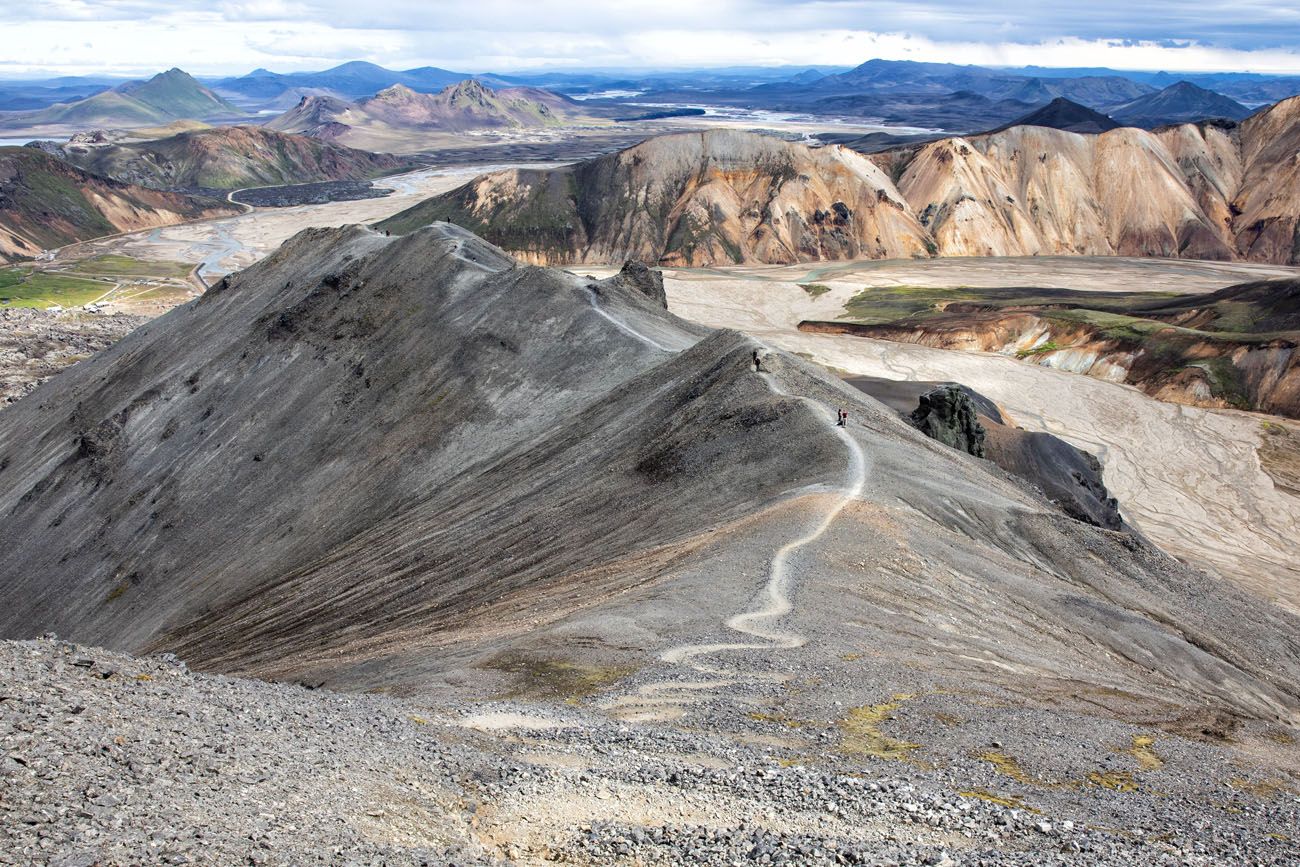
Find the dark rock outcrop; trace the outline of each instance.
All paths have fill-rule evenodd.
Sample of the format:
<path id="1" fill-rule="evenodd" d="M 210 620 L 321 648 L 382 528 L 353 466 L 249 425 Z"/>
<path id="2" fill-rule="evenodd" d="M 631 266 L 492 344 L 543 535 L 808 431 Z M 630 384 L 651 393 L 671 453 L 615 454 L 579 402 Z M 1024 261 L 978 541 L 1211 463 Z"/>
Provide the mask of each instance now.
<path id="1" fill-rule="evenodd" d="M 921 395 L 918 407 L 909 416 L 911 423 L 928 436 L 952 447 L 977 457 L 985 457 L 985 430 L 978 417 L 978 411 L 974 401 L 956 383 L 941 386 Z"/>
<path id="2" fill-rule="evenodd" d="M 666 310 L 668 307 L 662 272 L 651 268 L 639 260 L 628 260 L 620 271 L 610 280 L 616 285 L 639 292 Z"/>
<path id="3" fill-rule="evenodd" d="M 909 418 L 928 394 L 957 388 L 963 402 L 969 401 L 977 415 L 976 423 L 983 429 L 983 456 L 1003 470 L 1029 482 L 1069 517 L 1110 530 L 1126 529 L 1115 498 L 1111 497 L 1103 481 L 1103 467 L 1095 456 L 1052 434 L 1026 431 L 1008 423 L 992 400 L 961 384 L 892 380 L 853 375 L 845 381 Z"/>

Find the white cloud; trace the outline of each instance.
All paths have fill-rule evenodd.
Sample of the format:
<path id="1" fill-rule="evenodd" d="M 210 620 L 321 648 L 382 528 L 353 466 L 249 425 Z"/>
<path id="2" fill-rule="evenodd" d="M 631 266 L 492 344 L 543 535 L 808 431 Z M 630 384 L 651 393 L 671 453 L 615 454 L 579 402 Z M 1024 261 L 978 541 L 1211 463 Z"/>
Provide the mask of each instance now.
<path id="1" fill-rule="evenodd" d="M 382 3 L 329 0 L 49 0 L 21 11 L 7 4 L 0 11 L 7 42 L 0 72 L 106 73 L 141 74 L 176 65 L 199 74 L 241 73 L 260 66 L 282 71 L 322 68 L 352 58 L 398 68 L 429 64 L 470 72 L 587 67 L 662 68 L 685 66 L 855 64 L 872 57 L 1002 65 L 1087 66 L 1188 71 L 1235 70 L 1300 73 L 1300 11 L 1289 3 L 1207 1 L 1199 4 L 1154 0 L 1141 4 L 1117 0 L 1025 2 L 948 0 L 924 3 L 887 0 L 629 0 L 616 4 L 579 4 L 570 0 L 392 0 Z"/>

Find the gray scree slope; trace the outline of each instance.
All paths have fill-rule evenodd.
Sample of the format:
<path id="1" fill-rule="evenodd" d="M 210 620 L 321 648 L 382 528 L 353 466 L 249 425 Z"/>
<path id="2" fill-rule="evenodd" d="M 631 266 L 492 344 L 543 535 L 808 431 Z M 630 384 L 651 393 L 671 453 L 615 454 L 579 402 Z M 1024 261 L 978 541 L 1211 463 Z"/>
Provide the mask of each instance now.
<path id="1" fill-rule="evenodd" d="M 879 664 L 1068 706 L 1082 683 L 1171 717 L 1217 707 L 1236 715 L 1295 722 L 1300 701 L 1300 623 L 1285 613 L 1177 563 L 1136 538 L 1071 521 L 1024 484 L 920 435 L 883 405 L 796 358 L 771 352 L 755 372 L 756 341 L 734 332 L 711 332 L 673 317 L 628 275 L 598 284 L 563 272 L 522 266 L 463 230 L 442 223 L 397 239 L 358 226 L 302 232 L 274 255 L 50 381 L 0 416 L 0 534 L 1 638 L 56 632 L 73 640 L 135 652 L 170 649 L 201 668 L 355 688 L 488 688 L 454 676 L 508 651 L 602 663 L 649 664 L 674 645 L 737 642 L 726 619 L 759 608 L 774 555 L 790 555 L 781 590 L 791 609 L 763 629 L 807 638 L 809 659 L 833 650 L 846 630 L 872 647 Z M 844 501 L 853 452 L 840 437 L 850 436 L 864 455 L 865 477 Z M 850 428 L 838 433 L 829 422 L 837 405 L 850 408 Z"/>

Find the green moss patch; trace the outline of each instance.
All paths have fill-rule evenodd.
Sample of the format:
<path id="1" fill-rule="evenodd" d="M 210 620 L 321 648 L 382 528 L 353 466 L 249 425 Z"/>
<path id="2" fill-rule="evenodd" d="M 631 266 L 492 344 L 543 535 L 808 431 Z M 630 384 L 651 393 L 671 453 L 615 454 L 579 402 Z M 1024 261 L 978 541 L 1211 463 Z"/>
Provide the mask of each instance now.
<path id="1" fill-rule="evenodd" d="M 916 696 L 900 693 L 892 696 L 891 701 L 874 705 L 867 705 L 852 709 L 839 723 L 842 734 L 840 749 L 848 755 L 864 755 L 886 760 L 901 761 L 913 761 L 912 754 L 922 745 L 890 737 L 881 730 L 882 724 L 893 719 L 893 713 L 905 702 Z"/>
<path id="2" fill-rule="evenodd" d="M 632 674 L 638 669 L 634 666 L 605 666 L 591 665 L 556 659 L 537 657 L 521 653 L 507 652 L 494 657 L 482 666 L 515 675 L 515 683 L 504 698 L 554 698 L 575 701 L 591 694 Z"/>

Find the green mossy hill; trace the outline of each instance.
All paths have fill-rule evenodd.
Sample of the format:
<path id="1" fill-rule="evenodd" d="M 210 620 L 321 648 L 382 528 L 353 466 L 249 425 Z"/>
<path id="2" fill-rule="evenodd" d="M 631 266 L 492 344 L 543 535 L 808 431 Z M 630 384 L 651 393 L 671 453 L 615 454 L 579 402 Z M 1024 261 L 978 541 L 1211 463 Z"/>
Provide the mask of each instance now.
<path id="1" fill-rule="evenodd" d="M 239 114 L 239 110 L 179 68 L 172 68 L 145 81 L 129 83 L 118 88 L 119 92 L 144 104 L 165 117 L 176 119 L 196 118 L 201 119 L 217 116 L 233 116 Z"/>
<path id="2" fill-rule="evenodd" d="M 139 127 L 186 119 L 201 120 L 236 117 L 241 113 L 238 109 L 179 69 L 172 69 L 146 80 L 131 82 L 74 102 L 58 104 L 42 110 L 15 114 L 10 121 L 14 126 L 31 127 L 54 125 L 75 125 L 85 127 Z"/>

